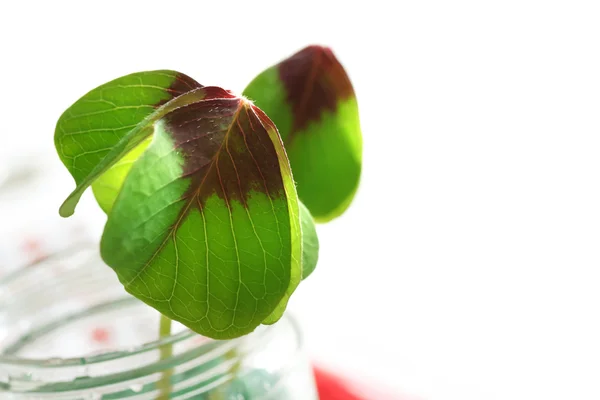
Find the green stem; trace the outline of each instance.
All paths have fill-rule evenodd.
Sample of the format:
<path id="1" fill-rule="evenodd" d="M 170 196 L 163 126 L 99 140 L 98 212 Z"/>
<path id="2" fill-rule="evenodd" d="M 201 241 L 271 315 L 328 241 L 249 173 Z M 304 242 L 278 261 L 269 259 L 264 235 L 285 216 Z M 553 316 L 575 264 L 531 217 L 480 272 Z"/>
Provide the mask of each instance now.
<path id="1" fill-rule="evenodd" d="M 159 395 L 157 400 L 168 400 L 170 397 L 171 385 L 170 380 L 174 370 L 170 368 L 168 370 L 164 371 L 158 383 Z M 162 338 L 169 336 L 171 332 L 171 328 L 172 320 L 169 318 L 161 314 L 159 326 L 159 337 Z M 161 361 L 171 357 L 173 349 L 171 344 L 169 344 L 160 346 L 160 359 Z"/>
<path id="2" fill-rule="evenodd" d="M 233 380 L 234 380 L 241 367 L 241 362 L 239 359 L 238 351 L 235 347 L 225 353 L 224 357 L 226 361 L 236 360 L 227 372 L 231 375 L 231 378 L 226 384 L 222 385 L 218 388 L 208 394 L 208 400 L 227 400 L 228 384 Z"/>

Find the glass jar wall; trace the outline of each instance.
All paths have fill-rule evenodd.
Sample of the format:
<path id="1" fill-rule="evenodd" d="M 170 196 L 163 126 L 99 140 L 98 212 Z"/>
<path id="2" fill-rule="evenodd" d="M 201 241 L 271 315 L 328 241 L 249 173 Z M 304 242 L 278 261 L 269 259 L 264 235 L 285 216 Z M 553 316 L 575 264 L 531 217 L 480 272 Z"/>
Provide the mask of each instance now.
<path id="1" fill-rule="evenodd" d="M 252 334 L 232 341 L 215 341 L 202 337 L 175 323 L 170 337 L 158 338 L 159 316 L 156 311 L 127 294 L 110 268 L 103 264 L 94 248 L 83 247 L 54 256 L 11 274 L 0 282 L 0 399 L 16 399 L 104 400 L 109 399 L 196 399 L 219 400 L 268 399 L 287 400 L 310 400 L 317 399 L 311 368 L 303 351 L 300 333 L 293 319 L 287 316 L 273 326 L 259 328 Z"/>

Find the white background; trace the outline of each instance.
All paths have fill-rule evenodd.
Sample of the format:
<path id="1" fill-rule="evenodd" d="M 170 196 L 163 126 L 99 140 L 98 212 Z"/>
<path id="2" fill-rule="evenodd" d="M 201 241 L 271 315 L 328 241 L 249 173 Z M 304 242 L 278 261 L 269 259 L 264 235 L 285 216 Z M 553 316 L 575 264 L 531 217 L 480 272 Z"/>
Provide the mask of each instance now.
<path id="1" fill-rule="evenodd" d="M 0 162 L 25 160 L 56 169 L 56 185 L 38 200 L 53 213 L 74 184 L 59 164 L 53 148 L 53 127 L 60 113 L 87 90 L 129 72 L 162 68 L 181 70 L 204 84 L 219 85 L 238 91 L 260 70 L 312 42 L 331 45 L 354 81 L 360 106 L 364 139 L 364 174 L 356 201 L 345 216 L 319 228 L 322 251 L 318 270 L 302 285 L 290 306 L 302 321 L 311 353 L 322 362 L 428 399 L 600 399 L 600 178 L 600 11 L 593 1 L 450 1 L 272 2 L 195 1 L 189 5 L 175 1 L 101 2 L 5 1 L 0 4 L 0 107 L 1 122 Z M 0 223 L 19 225 L 19 215 Z M 100 215 L 83 205 L 92 221 Z"/>

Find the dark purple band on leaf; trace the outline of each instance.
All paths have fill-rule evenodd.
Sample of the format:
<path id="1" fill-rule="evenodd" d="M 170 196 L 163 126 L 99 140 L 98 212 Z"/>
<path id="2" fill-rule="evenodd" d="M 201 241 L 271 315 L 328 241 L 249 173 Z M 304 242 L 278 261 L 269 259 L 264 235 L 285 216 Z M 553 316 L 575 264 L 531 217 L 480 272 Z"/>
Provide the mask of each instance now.
<path id="1" fill-rule="evenodd" d="M 310 121 L 317 121 L 325 110 L 335 112 L 339 101 L 346 99 L 354 95 L 353 87 L 344 69 L 331 50 L 327 47 L 313 45 L 305 48 L 282 62 L 278 66 L 279 74 L 287 93 L 287 101 L 291 105 L 294 118 L 291 134 L 306 127 Z"/>
<path id="2" fill-rule="evenodd" d="M 219 88 L 206 87 L 207 95 L 204 100 L 194 103 L 171 112 L 166 118 L 166 129 L 173 136 L 175 149 L 184 157 L 183 176 L 191 178 L 192 182 L 185 196 L 191 200 L 194 207 L 202 207 L 208 197 L 215 195 L 224 200 L 230 208 L 232 201 L 237 201 L 246 207 L 251 192 L 261 192 L 274 199 L 282 195 L 284 187 L 276 150 L 266 129 L 270 127 L 264 124 L 247 101 Z"/>
<path id="3" fill-rule="evenodd" d="M 197 82 L 192 78 L 185 74 L 178 72 L 174 81 L 169 87 L 165 89 L 172 97 L 170 99 L 166 99 L 156 104 L 156 108 L 161 106 L 172 99 L 192 90 L 203 87 L 204 86 Z"/>

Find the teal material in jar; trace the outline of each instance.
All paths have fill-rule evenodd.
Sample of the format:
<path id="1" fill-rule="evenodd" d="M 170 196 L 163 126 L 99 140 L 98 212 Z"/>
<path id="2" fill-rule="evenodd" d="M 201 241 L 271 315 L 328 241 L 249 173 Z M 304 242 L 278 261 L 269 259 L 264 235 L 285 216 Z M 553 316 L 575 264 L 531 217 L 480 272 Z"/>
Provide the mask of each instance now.
<path id="1" fill-rule="evenodd" d="M 159 315 L 155 310 L 127 294 L 111 269 L 102 263 L 94 246 L 65 252 L 18 271 L 0 281 L 0 399 L 34 399 L 87 400 L 130 399 L 135 400 L 170 399 L 243 400 L 250 399 L 317 400 L 311 367 L 303 351 L 301 335 L 294 320 L 287 315 L 274 326 L 262 326 L 250 335 L 231 341 L 216 341 L 202 337 L 174 322 L 171 336 L 159 338 Z"/>

